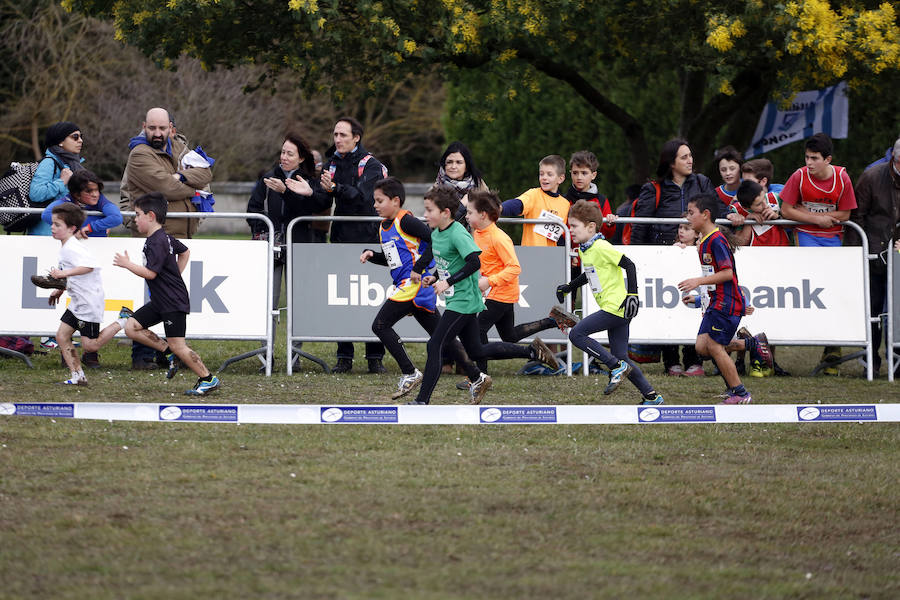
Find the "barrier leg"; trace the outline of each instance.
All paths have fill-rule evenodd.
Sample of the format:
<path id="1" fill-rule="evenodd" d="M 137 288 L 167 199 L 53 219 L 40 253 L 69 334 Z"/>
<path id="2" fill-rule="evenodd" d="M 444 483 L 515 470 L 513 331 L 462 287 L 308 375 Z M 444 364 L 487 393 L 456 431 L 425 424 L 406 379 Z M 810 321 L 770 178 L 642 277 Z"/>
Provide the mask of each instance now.
<path id="1" fill-rule="evenodd" d="M 29 368 L 33 368 L 33 365 L 27 355 L 16 351 L 5 348 L 0 347 L 0 354 L 10 357 L 19 359 L 25 362 Z"/>
<path id="2" fill-rule="evenodd" d="M 319 365 L 323 369 L 324 373 L 329 374 L 331 373 L 331 369 L 327 363 L 323 360 L 302 350 L 301 347 L 295 346 L 292 345 L 292 356 L 291 361 L 293 365 L 299 358 L 305 358 Z"/>

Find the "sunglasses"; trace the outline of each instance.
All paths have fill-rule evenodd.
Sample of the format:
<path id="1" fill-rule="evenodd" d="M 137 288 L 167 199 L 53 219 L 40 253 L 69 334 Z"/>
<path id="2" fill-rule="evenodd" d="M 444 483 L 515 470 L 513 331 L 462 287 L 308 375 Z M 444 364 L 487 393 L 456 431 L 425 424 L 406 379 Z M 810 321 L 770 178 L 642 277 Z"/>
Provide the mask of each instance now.
<path id="1" fill-rule="evenodd" d="M 83 140 L 83 135 L 79 133 L 74 133 L 67 136 L 69 137 L 75 141 Z"/>

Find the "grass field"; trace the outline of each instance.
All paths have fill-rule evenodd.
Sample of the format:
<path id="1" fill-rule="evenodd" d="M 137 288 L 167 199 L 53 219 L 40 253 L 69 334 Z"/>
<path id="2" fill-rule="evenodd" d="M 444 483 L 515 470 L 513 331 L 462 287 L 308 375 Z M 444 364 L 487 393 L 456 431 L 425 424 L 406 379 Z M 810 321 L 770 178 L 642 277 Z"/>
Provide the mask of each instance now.
<path id="1" fill-rule="evenodd" d="M 582 426 L 296 426 L 113 422 L 0 416 L 0 598 L 818 598 L 900 598 L 900 532 L 898 528 L 898 476 L 900 429 L 897 424 Z M 0 401 L 169 401 L 194 383 L 181 373 L 168 384 L 161 373 L 131 373 L 127 347 L 112 344 L 101 353 L 104 369 L 89 373 L 91 387 L 72 390 L 55 384 L 65 378 L 57 355 L 36 358 L 33 371 L 12 360 L 0 360 Z M 285 376 L 281 350 L 271 379 L 258 375 L 255 358 L 233 366 L 221 375 L 224 387 L 209 402 L 286 403 L 386 403 L 400 373 L 389 359 L 389 375 L 323 375 L 309 362 L 291 378 Z M 745 380 L 758 403 L 898 402 L 897 384 L 866 381 L 858 364 L 844 367 L 842 378 L 808 377 L 817 349 L 780 348 L 779 361 L 797 376 Z M 598 378 L 514 377 L 519 362 L 495 363 L 490 403 L 546 404 L 637 403 L 637 393 L 626 384 L 610 398 L 600 397 Z M 669 404 L 712 404 L 723 387 L 718 377 L 666 379 L 657 364 L 646 371 Z M 246 343 L 197 342 L 192 344 L 212 367 L 253 346 Z M 458 376 L 443 377 L 433 402 L 461 403 L 464 395 L 453 387 Z M 334 346 L 309 344 L 306 349 L 332 360 Z M 415 345 L 412 357 L 422 365 L 422 346 Z"/>

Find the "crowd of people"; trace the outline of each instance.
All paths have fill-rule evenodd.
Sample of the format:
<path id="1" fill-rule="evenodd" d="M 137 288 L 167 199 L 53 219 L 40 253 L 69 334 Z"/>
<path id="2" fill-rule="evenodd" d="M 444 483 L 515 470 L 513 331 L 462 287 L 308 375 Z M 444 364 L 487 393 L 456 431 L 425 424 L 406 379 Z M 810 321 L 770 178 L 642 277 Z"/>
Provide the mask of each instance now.
<path id="1" fill-rule="evenodd" d="M 459 385 L 478 403 L 491 386 L 487 360 L 518 358 L 541 362 L 557 370 L 557 356 L 534 334 L 558 326 L 610 376 L 606 392 L 611 394 L 626 377 L 639 389 L 644 404 L 664 402 L 633 359 L 647 350 L 628 346 L 628 326 L 639 310 L 635 264 L 626 257 L 628 244 L 672 244 L 697 246 L 703 275 L 679 283 L 685 304 L 702 306 L 704 315 L 696 344 L 660 348 L 666 375 L 704 376 L 703 360 L 711 358 L 727 385 L 726 403 L 751 401 L 738 376 L 784 375 L 764 334 L 753 335 L 739 325 L 740 317 L 753 311 L 739 291 L 732 250 L 737 246 L 833 246 L 860 242 L 852 228 L 845 234 L 841 221 L 854 220 L 867 233 L 870 253 L 884 255 L 890 240 L 900 238 L 900 139 L 883 162 L 870 165 L 854 187 L 846 169 L 832 164 L 832 142 L 825 134 L 814 134 L 804 144 L 805 163 L 781 185 L 775 184 L 772 163 L 765 159 L 746 160 L 732 147 L 721 148 L 715 159 L 721 185 L 695 170 L 690 144 L 674 138 L 662 146 L 654 179 L 626 189 L 627 200 L 615 210 L 597 186 L 598 159 L 586 149 L 572 154 L 568 162 L 560 155 L 548 155 L 538 164 L 538 185 L 504 201 L 489 189 L 466 144 L 453 141 L 440 158 L 434 185 L 425 196 L 425 223 L 404 208 L 405 188 L 363 144 L 364 127 L 353 117 L 341 117 L 332 129 L 334 145 L 322 156 L 295 132 L 283 137 L 278 164 L 261 173 L 248 201 L 247 212 L 266 214 L 275 226 L 274 314 L 277 309 L 284 277 L 286 226 L 298 216 L 379 216 L 383 221 L 301 221 L 290 234 L 295 243 L 380 243 L 359 258 L 389 267 L 395 288 L 371 326 L 379 341 L 364 344 L 369 373 L 383 373 L 386 349 L 403 371 L 394 399 L 420 388 L 413 403 L 427 404 L 440 374 L 452 360 L 468 378 Z M 55 340 L 72 375 L 67 383 L 86 382 L 81 366 L 100 366 L 96 350 L 122 328 L 133 340 L 133 369 L 166 368 L 169 375 L 186 363 L 199 377 L 193 392 L 203 396 L 220 384 L 184 342 L 184 327 L 169 326 L 171 313 L 182 326 L 189 307 L 176 283 L 188 250 L 181 240 L 194 236 L 198 220 L 166 218 L 166 213 L 197 211 L 195 196 L 212 182 L 212 169 L 184 163 L 191 148 L 166 109 L 149 109 L 139 134 L 130 140 L 119 206 L 102 196 L 103 183 L 82 165 L 83 132 L 72 122 L 54 123 L 45 134 L 46 153 L 31 182 L 31 201 L 47 208 L 28 234 L 52 235 L 63 243 L 59 269 L 35 278 L 38 285 L 55 288 L 51 303 L 67 288 L 74 301 L 64 316 Z M 522 226 L 522 246 L 560 246 L 567 229 L 579 249 L 572 259 L 572 282 L 557 289 L 558 300 L 587 284 L 601 309 L 582 321 L 559 306 L 550 307 L 545 319 L 516 325 L 514 314 L 521 268 L 511 238 L 495 225 L 500 216 L 544 220 Z M 148 237 L 144 267 L 120 256 L 115 263 L 157 284 L 148 306 L 100 330 L 98 315 L 73 299 L 97 296 L 79 284 L 98 277 L 81 240 L 104 235 L 123 222 L 120 207 L 139 212 L 127 225 L 134 236 Z M 431 336 L 424 373 L 413 365 L 392 325 L 411 314 Z M 884 262 L 872 261 L 871 288 L 872 315 L 883 315 L 887 292 Z M 689 225 L 616 223 L 619 216 L 687 218 Z M 333 371 L 343 373 L 353 370 L 354 344 L 340 342 Z M 826 374 L 838 374 L 840 348 L 825 348 Z M 879 370 L 880 324 L 872 323 L 874 370 Z M 79 361 L 70 337 L 76 329 L 82 332 L 84 354 Z M 247 220 L 255 240 L 269 235 L 258 220 Z M 146 328 L 165 320 L 166 340 L 160 340 Z M 609 333 L 608 350 L 589 337 L 598 330 Z M 767 223 L 779 217 L 799 222 L 792 229 Z M 436 308 L 437 294 L 447 301 L 443 315 Z M 503 341 L 486 342 L 493 326 Z M 728 219 L 729 227 L 716 226 L 717 219 Z M 82 209 L 102 212 L 85 218 Z M 572 184 L 560 192 L 568 174 Z M 516 343 L 530 336 L 530 346 Z"/>

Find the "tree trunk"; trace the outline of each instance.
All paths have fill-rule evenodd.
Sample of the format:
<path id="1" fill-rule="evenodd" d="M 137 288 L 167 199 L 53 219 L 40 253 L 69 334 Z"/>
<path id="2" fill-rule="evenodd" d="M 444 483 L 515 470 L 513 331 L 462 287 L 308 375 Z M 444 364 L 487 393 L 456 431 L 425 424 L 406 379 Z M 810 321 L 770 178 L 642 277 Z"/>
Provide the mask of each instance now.
<path id="1" fill-rule="evenodd" d="M 37 118 L 35 115 L 31 120 L 31 143 L 34 156 L 36 161 L 40 161 L 43 156 L 40 149 L 40 145 L 38 135 L 38 127 Z"/>

